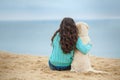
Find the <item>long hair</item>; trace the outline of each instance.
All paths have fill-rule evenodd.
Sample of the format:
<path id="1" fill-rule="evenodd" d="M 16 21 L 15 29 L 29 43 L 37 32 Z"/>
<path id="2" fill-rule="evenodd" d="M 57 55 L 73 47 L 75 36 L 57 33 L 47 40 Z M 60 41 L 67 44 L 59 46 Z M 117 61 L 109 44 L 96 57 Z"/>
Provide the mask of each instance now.
<path id="1" fill-rule="evenodd" d="M 60 27 L 54 34 L 51 40 L 52 40 L 53 43 L 53 40 L 56 34 L 59 32 L 60 36 L 60 42 L 61 48 L 63 51 L 63 52 L 67 54 L 68 53 L 69 53 L 76 48 L 76 44 L 78 37 L 78 30 L 73 19 L 71 18 L 64 18 L 61 23 L 60 26 Z"/>

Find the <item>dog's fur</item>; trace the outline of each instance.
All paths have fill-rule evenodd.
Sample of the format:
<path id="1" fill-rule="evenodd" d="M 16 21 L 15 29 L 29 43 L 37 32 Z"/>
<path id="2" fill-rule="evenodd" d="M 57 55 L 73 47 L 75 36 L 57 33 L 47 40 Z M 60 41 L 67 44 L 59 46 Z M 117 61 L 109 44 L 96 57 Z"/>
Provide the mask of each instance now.
<path id="1" fill-rule="evenodd" d="M 96 73 L 100 73 L 103 71 L 98 71 L 93 69 L 91 66 L 90 60 L 89 57 L 89 53 L 88 53 L 85 55 L 76 49 L 74 55 L 73 61 L 71 65 L 71 71 L 80 72 L 87 72 L 91 71 Z M 86 44 L 90 42 L 90 39 L 88 35 L 88 27 L 89 27 L 86 23 L 82 22 L 80 22 L 76 24 L 77 27 L 79 31 L 79 34 L 78 34 L 81 39 L 84 45 L 85 44 Z"/>

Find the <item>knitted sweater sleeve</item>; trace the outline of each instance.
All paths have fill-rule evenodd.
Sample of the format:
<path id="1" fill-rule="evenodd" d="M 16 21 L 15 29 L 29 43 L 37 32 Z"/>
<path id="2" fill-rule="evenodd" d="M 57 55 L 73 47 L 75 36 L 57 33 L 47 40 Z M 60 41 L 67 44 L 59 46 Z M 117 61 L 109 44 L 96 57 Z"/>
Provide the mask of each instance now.
<path id="1" fill-rule="evenodd" d="M 88 43 L 89 44 L 85 45 L 83 44 L 81 39 L 79 38 L 81 37 L 79 37 L 76 44 L 76 48 L 85 55 L 89 52 L 92 47 L 92 45 Z"/>

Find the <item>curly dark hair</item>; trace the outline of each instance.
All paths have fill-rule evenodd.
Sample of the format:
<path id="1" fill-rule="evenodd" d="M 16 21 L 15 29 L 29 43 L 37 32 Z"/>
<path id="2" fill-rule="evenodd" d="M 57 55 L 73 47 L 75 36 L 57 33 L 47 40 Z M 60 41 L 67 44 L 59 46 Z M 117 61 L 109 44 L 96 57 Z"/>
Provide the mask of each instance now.
<path id="1" fill-rule="evenodd" d="M 59 32 L 60 36 L 60 40 L 61 48 L 65 54 L 69 53 L 76 48 L 76 44 L 78 37 L 78 30 L 73 19 L 71 18 L 66 17 L 66 18 L 63 19 L 60 25 L 60 27 L 54 34 L 51 40 L 52 40 L 53 43 L 53 40 L 56 34 Z"/>

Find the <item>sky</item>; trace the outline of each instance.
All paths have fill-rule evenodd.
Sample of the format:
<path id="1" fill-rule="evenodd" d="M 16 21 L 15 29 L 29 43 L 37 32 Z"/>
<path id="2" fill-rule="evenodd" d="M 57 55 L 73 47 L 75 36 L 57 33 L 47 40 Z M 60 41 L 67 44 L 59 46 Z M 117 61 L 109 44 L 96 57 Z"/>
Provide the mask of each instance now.
<path id="1" fill-rule="evenodd" d="M 0 0 L 0 20 L 37 20 L 56 19 L 60 19 L 64 17 L 71 17 L 77 19 L 114 19 L 120 19 L 120 0 Z"/>

